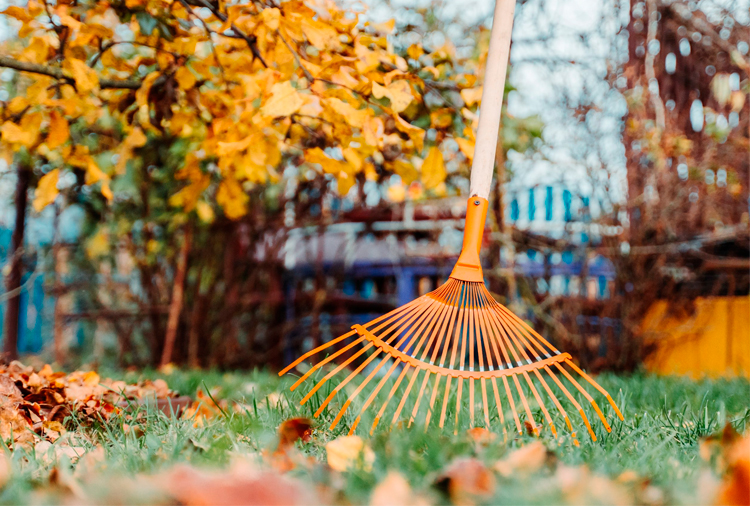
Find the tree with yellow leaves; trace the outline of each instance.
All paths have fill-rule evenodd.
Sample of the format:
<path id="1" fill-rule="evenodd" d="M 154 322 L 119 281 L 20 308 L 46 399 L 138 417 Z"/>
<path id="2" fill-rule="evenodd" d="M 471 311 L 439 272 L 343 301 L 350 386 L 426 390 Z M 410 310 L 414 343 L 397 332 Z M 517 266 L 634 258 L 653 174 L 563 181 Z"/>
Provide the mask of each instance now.
<path id="1" fill-rule="evenodd" d="M 371 180 L 381 184 L 396 174 L 406 186 L 417 181 L 426 192 L 440 195 L 463 183 L 473 151 L 475 120 L 481 90 L 475 74 L 477 58 L 457 58 L 449 45 L 431 51 L 418 44 L 398 48 L 393 42 L 394 22 L 373 25 L 328 0 L 291 1 L 145 0 L 30 0 L 25 7 L 9 6 L 2 14 L 15 20 L 19 37 L 6 45 L 0 66 L 19 71 L 15 96 L 1 105 L 0 152 L 19 172 L 19 182 L 35 188 L 32 206 L 37 212 L 54 201 L 60 191 L 71 195 L 70 201 L 84 201 L 109 228 L 96 234 L 131 233 L 134 219 L 147 222 L 144 233 L 129 240 L 140 266 L 151 265 L 166 252 L 153 228 L 159 223 L 171 233 L 180 229 L 187 244 L 190 222 L 209 224 L 221 213 L 223 220 L 240 220 L 249 214 L 254 196 L 276 210 L 285 188 L 317 184 L 323 193 L 336 192 L 343 197 Z M 137 210 L 124 226 L 117 209 Z M 147 293 L 154 273 L 148 268 L 142 278 Z M 19 282 L 10 276 L 7 288 L 16 289 Z M 155 342 L 151 352 L 158 354 L 162 344 Z M 6 339 L 6 351 L 15 346 Z"/>

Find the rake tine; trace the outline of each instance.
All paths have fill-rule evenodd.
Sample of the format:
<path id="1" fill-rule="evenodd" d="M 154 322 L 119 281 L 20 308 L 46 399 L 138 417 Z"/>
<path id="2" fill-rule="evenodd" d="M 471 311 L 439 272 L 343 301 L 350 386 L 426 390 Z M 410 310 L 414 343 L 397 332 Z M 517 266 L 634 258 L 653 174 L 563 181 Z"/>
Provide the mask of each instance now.
<path id="1" fill-rule="evenodd" d="M 461 410 L 461 406 L 462 388 L 464 382 L 462 378 L 457 378 L 458 388 L 456 402 L 455 424 L 454 431 L 454 435 L 457 435 L 458 431 L 459 423 L 459 415 Z"/>
<path id="2" fill-rule="evenodd" d="M 372 435 L 384 412 L 388 404 L 392 398 L 406 373 L 410 367 L 410 364 L 406 364 L 402 371 L 397 380 L 392 387 L 387 398 L 384 402 L 379 411 L 373 423 L 370 433 Z"/>
<path id="3" fill-rule="evenodd" d="M 520 397 L 523 406 L 529 422 L 532 426 L 533 434 L 538 436 L 539 432 L 536 422 L 531 413 L 526 397 L 523 392 L 521 385 L 518 379 L 518 375 L 513 373 L 512 377 L 515 385 Z"/>
<path id="4" fill-rule="evenodd" d="M 618 417 L 621 421 L 625 419 L 622 414 L 616 405 L 608 392 L 604 389 L 587 374 L 571 361 L 567 360 L 565 361 L 580 375 L 592 385 L 601 393 L 605 396 Z"/>
<path id="5" fill-rule="evenodd" d="M 540 382 L 543 386 L 548 395 L 560 413 L 564 420 L 568 428 L 575 438 L 575 433 L 574 431 L 567 413 L 547 383 L 543 378 L 539 370 L 535 369 L 534 372 Z"/>
<path id="6" fill-rule="evenodd" d="M 581 406 L 564 385 L 556 376 L 552 370 L 547 366 L 545 366 L 545 369 L 553 380 L 563 392 L 564 394 L 573 405 L 578 412 L 586 426 L 590 436 L 592 437 L 593 441 L 596 441 L 597 439 L 592 429 L 587 416 Z M 573 433 L 573 434 L 575 438 L 575 433 Z"/>
<path id="7" fill-rule="evenodd" d="M 550 349 L 554 354 L 561 353 L 557 349 L 548 342 L 544 337 L 539 334 L 532 328 L 522 319 L 509 310 L 501 304 L 497 303 L 497 308 L 519 324 L 528 332 Z"/>
<path id="8" fill-rule="evenodd" d="M 611 432 L 611 428 L 607 422 L 597 403 L 593 398 L 559 363 L 555 363 L 555 365 L 566 377 L 584 396 L 591 404 L 600 419 L 608 432 Z M 566 359 L 566 363 L 568 362 Z"/>
<path id="9" fill-rule="evenodd" d="M 327 348 L 336 344 L 356 334 L 353 330 L 316 348 L 304 354 L 285 368 L 279 372 L 279 376 L 282 376 L 308 358 Z"/>
<path id="10" fill-rule="evenodd" d="M 462 283 L 457 283 L 457 289 L 454 295 L 455 304 L 450 311 L 450 315 L 448 325 L 445 332 L 441 330 L 438 342 L 433 351 L 431 362 L 434 362 L 442 345 L 442 351 L 439 366 L 443 368 L 451 340 L 450 336 L 457 313 L 460 313 L 460 302 L 462 294 Z M 425 421 L 425 431 L 429 425 L 434 406 L 441 375 L 436 373 L 436 377 L 431 398 L 430 404 Z M 438 426 L 442 427 L 445 414 L 445 401 L 444 399 L 440 425 Z"/>
<path id="11" fill-rule="evenodd" d="M 354 341 L 334 354 L 330 355 L 320 362 L 316 364 L 312 367 L 289 388 L 292 392 L 311 375 L 316 371 L 322 368 L 326 364 L 357 345 L 365 340 L 365 338 L 361 337 Z"/>
<path id="12" fill-rule="evenodd" d="M 442 376 L 440 374 L 436 374 L 431 397 L 425 420 L 425 432 L 429 426 L 429 424 L 433 410 L 437 394 L 438 388 L 439 383 Z"/>
<path id="13" fill-rule="evenodd" d="M 507 439 L 507 432 L 505 424 L 505 420 L 499 395 L 497 383 L 495 377 L 493 377 L 492 380 L 493 391 L 500 420 L 503 429 L 504 439 L 508 440 Z"/>
<path id="14" fill-rule="evenodd" d="M 503 360 L 500 354 L 501 350 L 507 364 L 512 365 L 499 334 L 489 311 L 487 311 L 480 314 L 487 332 L 487 340 L 491 344 L 495 359 L 499 369 L 503 369 Z M 522 429 L 516 408 L 515 403 L 508 384 L 507 377 L 503 375 L 503 381 L 518 433 L 523 434 Z M 496 381 L 496 378 L 492 377 L 496 402 L 500 418 L 503 425 L 504 434 L 508 434 L 506 432 L 504 415 L 501 408 L 501 404 Z M 500 344 L 500 351 L 498 348 L 498 343 Z"/>
<path id="15" fill-rule="evenodd" d="M 434 330 L 427 345 L 424 349 L 421 358 L 424 361 L 429 350 L 436 337 L 439 336 L 438 341 L 435 345 L 432 355 L 431 364 L 435 361 L 437 354 L 445 336 L 444 330 L 447 322 L 446 314 L 450 314 L 450 319 L 452 323 L 456 305 L 451 303 L 455 303 L 460 295 L 460 283 L 457 289 L 453 289 L 449 294 L 448 300 L 445 307 L 452 309 L 447 309 L 440 314 L 440 324 Z M 420 402 L 430 375 L 427 370 L 407 426 L 411 426 L 419 408 Z M 430 412 L 432 408 L 432 402 L 431 401 L 426 420 L 425 425 L 429 425 Z M 419 345 L 415 351 L 415 355 L 419 349 Z M 440 380 L 436 377 L 436 383 Z M 433 393 L 433 403 L 434 401 L 434 391 Z M 444 351 L 443 358 L 446 355 Z"/>
<path id="16" fill-rule="evenodd" d="M 485 358 L 483 352 L 482 345 L 487 346 L 487 342 L 485 332 L 482 327 L 479 320 L 479 315 L 484 311 L 484 307 L 480 307 L 479 297 L 475 294 L 474 300 L 477 309 L 474 314 L 474 320 L 476 339 L 480 344 L 477 347 L 480 371 L 485 371 Z M 489 431 L 490 426 L 489 417 L 486 383 L 485 378 L 482 378 L 480 383 L 482 391 L 482 401 L 485 426 Z M 487 364 L 489 364 L 489 356 L 487 356 Z M 473 379 L 472 381 L 472 388 L 473 386 Z"/>
<path id="17" fill-rule="evenodd" d="M 553 421 L 543 401 L 527 372 L 524 371 L 523 374 L 526 381 L 529 386 L 547 421 L 554 436 L 557 437 L 557 431 Z M 517 331 L 515 327 L 508 325 L 510 331 L 508 334 L 510 338 L 514 343 L 528 363 L 533 364 L 524 347 L 520 337 L 517 335 Z M 535 369 L 540 381 L 549 392 L 549 388 Z M 500 318 L 502 323 L 509 323 L 501 314 Z M 563 410 L 563 416 L 567 419 Z M 559 409 L 562 409 L 560 405 Z"/>
<path id="18" fill-rule="evenodd" d="M 540 407 L 555 438 L 557 438 L 557 431 L 553 421 L 542 399 L 537 390 L 526 371 L 524 370 L 523 375 L 527 382 L 531 390 L 533 395 Z"/>
<path id="19" fill-rule="evenodd" d="M 503 355 L 509 367 L 513 367 L 512 362 L 506 350 L 505 343 L 507 343 L 512 354 L 517 359 L 515 351 L 510 344 L 503 328 L 499 324 L 493 313 L 489 311 L 488 318 L 490 327 L 493 331 L 493 345 L 496 349 L 495 339 L 499 344 Z M 503 381 L 519 434 L 523 434 L 523 432 L 512 394 L 507 380 L 507 376 L 503 376 Z M 531 414 L 525 397 L 515 374 L 512 375 L 523 405 L 530 422 L 534 424 L 534 430 L 536 431 L 536 425 Z M 497 355 L 497 349 L 495 351 Z"/>
<path id="20" fill-rule="evenodd" d="M 335 375 L 344 368 L 350 363 L 363 354 L 369 349 L 373 346 L 372 343 L 368 343 L 359 351 L 353 355 L 340 365 L 321 379 L 315 387 L 301 400 L 300 404 L 304 405 L 314 393 L 322 387 L 329 379 Z"/>
<path id="21" fill-rule="evenodd" d="M 380 381 L 375 388 L 368 397 L 366 401 L 360 410 L 360 414 L 356 418 L 351 427 L 349 433 L 349 435 L 353 434 L 361 419 L 361 415 L 369 406 L 376 397 L 379 392 L 385 384 L 388 379 L 392 374 L 395 370 L 401 361 L 398 357 L 391 366 L 387 373 L 382 377 Z"/>
<path id="22" fill-rule="evenodd" d="M 521 427 L 519 416 L 515 404 L 514 399 L 511 393 L 507 379 L 507 376 L 503 376 L 503 381 L 506 392 L 507 398 L 508 396 L 510 406 L 513 414 L 518 433 L 521 435 L 523 434 L 522 425 Z"/>
<path id="23" fill-rule="evenodd" d="M 446 382 L 446 386 L 443 399 L 441 415 L 439 427 L 443 429 L 446 412 L 449 394 L 450 392 L 451 376 L 447 376 Z"/>
<path id="24" fill-rule="evenodd" d="M 420 371 L 420 368 L 415 368 L 414 372 L 402 397 L 400 401 L 396 411 L 394 414 L 391 424 L 395 424 L 402 410 L 411 390 L 416 379 Z"/>
<path id="25" fill-rule="evenodd" d="M 474 353 L 475 335 L 474 320 L 475 316 L 476 306 L 474 299 L 474 294 L 475 288 L 471 287 L 470 293 L 468 323 L 469 349 L 469 370 L 474 371 Z M 474 380 L 470 378 L 468 380 L 469 390 L 470 427 L 475 427 L 474 418 Z M 463 370 L 463 363 L 461 368 Z"/>
<path id="26" fill-rule="evenodd" d="M 387 335 L 398 327 L 398 320 L 405 316 L 410 319 L 404 324 L 408 325 L 409 322 L 418 316 L 420 307 L 425 301 L 421 298 L 401 307 L 405 308 L 409 307 L 408 311 L 403 311 L 397 310 L 388 314 L 394 315 L 372 331 L 377 331 L 387 325 L 393 325 L 382 334 Z M 363 341 L 365 337 L 360 338 L 333 354 L 329 356 L 314 366 L 293 384 L 290 390 L 294 390 L 311 375 L 326 364 Z M 359 352 L 344 363 L 347 364 L 362 354 Z M 333 375 L 327 375 L 322 381 L 324 384 Z M 368 324 L 369 325 L 384 318 L 379 318 Z M 368 343 L 365 349 L 369 349 L 372 345 Z M 323 384 L 321 384 L 314 389 L 317 390 Z M 340 371 L 340 366 L 334 373 Z M 303 404 L 309 396 L 303 399 Z M 388 342 L 393 341 L 391 337 Z"/>
<path id="27" fill-rule="evenodd" d="M 349 397 L 340 410 L 330 426 L 330 430 L 334 429 L 354 398 L 356 398 L 362 390 L 376 374 L 388 360 L 389 356 L 385 356 L 380 362 L 370 373 L 365 379 Z"/>
<path id="28" fill-rule="evenodd" d="M 430 376 L 430 372 L 426 370 L 426 373 L 423 379 L 422 384 L 410 417 L 407 427 L 411 426 L 418 412 L 421 400 L 423 395 Z"/>
<path id="29" fill-rule="evenodd" d="M 568 416 L 565 410 L 541 375 L 538 369 L 533 369 L 538 379 L 545 389 L 565 421 L 567 426 L 575 438 L 575 434 Z M 534 394 L 543 410 L 552 430 L 556 438 L 556 431 L 547 411 L 527 375 L 527 380 L 532 388 Z M 521 342 L 525 342 L 525 336 L 519 332 L 517 327 L 510 326 L 511 330 Z M 526 359 L 531 362 L 525 350 L 521 347 L 522 352 Z M 507 319 L 503 316 L 500 316 L 507 322 Z M 545 369 L 549 370 L 546 366 Z"/>

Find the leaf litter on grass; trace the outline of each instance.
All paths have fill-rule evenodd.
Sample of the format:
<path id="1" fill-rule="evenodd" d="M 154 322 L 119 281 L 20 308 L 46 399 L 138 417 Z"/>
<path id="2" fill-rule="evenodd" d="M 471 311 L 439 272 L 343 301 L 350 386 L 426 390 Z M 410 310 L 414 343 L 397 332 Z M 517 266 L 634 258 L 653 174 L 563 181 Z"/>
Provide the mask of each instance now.
<path id="1" fill-rule="evenodd" d="M 66 417 L 49 416 L 49 405 L 38 410 L 64 426 L 55 437 L 44 427 L 28 431 L 36 445 L 36 453 L 5 452 L 0 463 L 0 502 L 62 503 L 221 504 L 456 504 L 515 504 L 526 503 L 663 505 L 672 503 L 747 504 L 750 440 L 727 428 L 723 433 L 704 439 L 693 447 L 699 462 L 689 495 L 674 495 L 661 476 L 637 467 L 612 466 L 599 456 L 605 452 L 626 452 L 630 449 L 617 443 L 637 436 L 637 430 L 609 442 L 607 438 L 575 447 L 570 439 L 496 433 L 483 428 L 474 428 L 456 435 L 402 428 L 380 430 L 371 437 L 341 436 L 308 418 L 309 413 L 281 393 L 273 404 L 268 395 L 282 390 L 254 374 L 253 389 L 222 387 L 203 379 L 195 401 L 181 417 L 141 408 L 130 414 L 110 397 L 111 389 L 98 387 L 115 383 L 83 371 L 60 376 L 52 383 L 50 371 L 37 372 L 16 364 L 13 374 L 0 373 L 0 390 L 3 394 L 0 419 L 12 424 L 16 414 L 29 426 L 22 407 L 30 394 L 50 387 L 65 398 Z M 121 384 L 119 390 L 135 392 L 129 398 L 135 405 L 139 390 L 158 390 L 164 395 L 175 395 L 165 384 L 156 381 Z M 110 415 L 93 416 L 105 400 L 116 408 Z M 664 469 L 680 463 L 661 449 Z M 669 430 L 662 442 L 655 441 L 650 448 L 665 448 L 664 442 L 676 438 Z M 651 438 L 657 430 L 654 424 L 647 429 Z M 172 371 L 168 377 L 175 380 L 182 372 Z M 67 384 L 58 389 L 57 380 Z M 9 448 L 23 448 L 19 442 Z"/>

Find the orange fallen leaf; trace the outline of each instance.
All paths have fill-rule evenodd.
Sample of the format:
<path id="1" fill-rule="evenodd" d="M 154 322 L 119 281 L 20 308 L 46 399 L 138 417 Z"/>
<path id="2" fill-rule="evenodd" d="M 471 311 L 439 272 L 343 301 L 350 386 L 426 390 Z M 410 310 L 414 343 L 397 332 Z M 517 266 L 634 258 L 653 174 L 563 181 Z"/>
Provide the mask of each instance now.
<path id="1" fill-rule="evenodd" d="M 453 461 L 440 475 L 436 483 L 438 487 L 446 492 L 454 503 L 469 505 L 474 504 L 477 499 L 486 499 L 494 494 L 496 487 L 495 477 L 489 469 L 480 461 L 474 458 L 461 458 Z"/>
<path id="2" fill-rule="evenodd" d="M 511 452 L 508 456 L 494 464 L 494 468 L 501 476 L 508 477 L 518 472 L 527 474 L 532 473 L 540 469 L 546 463 L 548 456 L 548 452 L 545 446 L 539 441 L 535 441 L 531 443 Z"/>
<path id="3" fill-rule="evenodd" d="M 326 444 L 327 461 L 329 466 L 333 469 L 341 472 L 360 467 L 368 471 L 372 469 L 372 465 L 375 459 L 375 455 L 371 448 L 365 444 L 363 440 L 358 436 L 342 436 L 331 441 Z"/>

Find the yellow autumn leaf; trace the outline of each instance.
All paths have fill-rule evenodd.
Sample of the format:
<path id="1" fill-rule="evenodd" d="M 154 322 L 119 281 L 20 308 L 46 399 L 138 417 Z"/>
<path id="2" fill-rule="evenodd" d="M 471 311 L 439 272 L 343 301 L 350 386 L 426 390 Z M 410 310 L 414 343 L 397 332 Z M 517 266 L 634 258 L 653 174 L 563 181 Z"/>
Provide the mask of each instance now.
<path id="1" fill-rule="evenodd" d="M 431 147 L 428 154 L 421 167 L 422 179 L 425 189 L 432 189 L 436 187 L 441 183 L 445 181 L 446 175 L 446 171 L 444 163 L 443 155 L 438 147 Z"/>
<path id="2" fill-rule="evenodd" d="M 278 8 L 273 7 L 263 9 L 261 13 L 261 18 L 268 29 L 274 31 L 279 29 L 280 23 L 280 12 Z"/>
<path id="3" fill-rule="evenodd" d="M 369 115 L 369 109 L 356 109 L 344 101 L 337 98 L 326 98 L 324 103 L 328 105 L 350 125 L 356 128 L 363 128 L 365 122 Z"/>
<path id="4" fill-rule="evenodd" d="M 188 90 L 194 87 L 197 81 L 197 79 L 190 69 L 185 66 L 180 66 L 175 74 L 175 78 L 179 86 L 183 90 Z"/>
<path id="5" fill-rule="evenodd" d="M 482 86 L 473 88 L 469 88 L 461 90 L 460 94 L 467 106 L 472 106 L 472 105 L 481 101 L 482 91 Z"/>
<path id="6" fill-rule="evenodd" d="M 298 91 L 293 87 L 289 81 L 284 81 L 273 85 L 270 95 L 266 100 L 261 109 L 261 113 L 265 116 L 274 118 L 275 117 L 289 116 L 298 111 L 304 102 Z"/>
<path id="7" fill-rule="evenodd" d="M 375 455 L 372 449 L 358 436 L 354 435 L 350 436 L 341 436 L 327 443 L 326 448 L 327 460 L 328 464 L 332 469 L 342 472 L 352 469 L 363 469 L 367 471 L 371 470 L 375 459 Z"/>
<path id="8" fill-rule="evenodd" d="M 474 151 L 475 147 L 475 142 L 469 139 L 457 137 L 455 140 L 457 143 L 461 152 L 469 160 L 473 160 Z"/>
<path id="9" fill-rule="evenodd" d="M 338 38 L 338 33 L 334 28 L 327 24 L 312 18 L 304 17 L 301 20 L 301 27 L 302 31 L 309 42 L 313 46 L 317 49 L 322 51 L 330 49 L 334 49 L 340 46 L 340 42 Z"/>
<path id="10" fill-rule="evenodd" d="M 377 32 L 389 35 L 393 33 L 395 28 L 395 19 L 391 19 L 385 22 L 370 24 L 368 25 L 371 27 Z"/>
<path id="11" fill-rule="evenodd" d="M 348 172 L 348 164 L 345 162 L 333 159 L 329 157 L 319 148 L 313 148 L 305 152 L 305 159 L 307 162 L 321 165 L 325 173 L 337 175 L 341 172 Z"/>
<path id="12" fill-rule="evenodd" d="M 48 134 L 45 143 L 49 149 L 54 149 L 65 143 L 69 138 L 69 126 L 67 121 L 59 111 L 53 109 L 50 113 L 50 122 Z"/>
<path id="13" fill-rule="evenodd" d="M 54 169 L 40 178 L 35 193 L 35 197 L 33 203 L 33 207 L 36 212 L 39 212 L 54 201 L 58 194 L 57 184 L 59 179 L 59 169 Z"/>
<path id="14" fill-rule="evenodd" d="M 422 151 L 424 143 L 424 139 L 426 132 L 420 128 L 412 125 L 403 119 L 396 113 L 394 117 L 396 124 L 396 128 L 403 133 L 404 133 L 413 141 L 417 154 Z"/>
<path id="15" fill-rule="evenodd" d="M 398 159 L 392 162 L 386 162 L 385 167 L 388 170 L 400 176 L 401 179 L 404 185 L 409 185 L 418 179 L 419 175 L 413 164 L 402 159 Z"/>
<path id="16" fill-rule="evenodd" d="M 71 76 L 75 81 L 77 90 L 81 93 L 86 93 L 95 90 L 99 85 L 99 81 L 96 72 L 83 61 L 75 58 L 69 58 L 64 60 L 63 65 L 63 70 Z"/>
<path id="17" fill-rule="evenodd" d="M 214 212 L 210 204 L 204 201 L 198 201 L 196 205 L 196 212 L 200 220 L 205 223 L 209 224 L 213 222 L 215 218 Z"/>
<path id="18" fill-rule="evenodd" d="M 86 242 L 85 249 L 86 254 L 91 260 L 102 256 L 109 251 L 109 237 L 105 227 L 101 226 L 93 236 Z"/>
<path id="19" fill-rule="evenodd" d="M 10 6 L 0 13 L 6 16 L 12 17 L 24 23 L 25 23 L 33 19 L 31 15 L 24 8 L 17 6 Z"/>
<path id="20" fill-rule="evenodd" d="M 356 182 L 355 176 L 343 171 L 339 173 L 337 180 L 337 189 L 338 193 L 342 196 L 346 196 L 349 192 L 352 187 Z"/>
<path id="21" fill-rule="evenodd" d="M 401 79 L 394 82 L 385 88 L 374 81 L 372 91 L 374 97 L 379 99 L 385 97 L 390 100 L 393 111 L 399 113 L 407 109 L 414 99 L 411 87 L 406 80 Z"/>
<path id="22" fill-rule="evenodd" d="M 12 144 L 19 144 L 27 147 L 33 144 L 36 137 L 35 133 L 33 132 L 24 131 L 20 126 L 10 121 L 6 121 L 0 128 L 0 133 L 2 136 L 3 141 Z"/>
<path id="23" fill-rule="evenodd" d="M 228 218 L 235 219 L 245 215 L 247 211 L 246 205 L 249 199 L 237 180 L 233 178 L 226 178 L 220 184 L 216 195 L 217 203 L 221 206 Z"/>
<path id="24" fill-rule="evenodd" d="M 6 121 L 0 128 L 0 132 L 4 141 L 11 144 L 21 145 L 27 147 L 32 147 L 38 140 L 41 123 L 43 118 L 41 113 L 37 113 L 25 114 L 18 125 L 10 121 Z"/>

